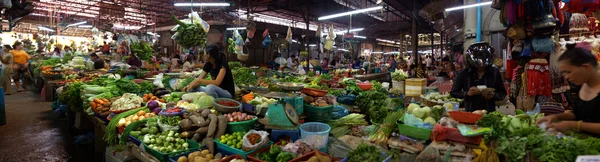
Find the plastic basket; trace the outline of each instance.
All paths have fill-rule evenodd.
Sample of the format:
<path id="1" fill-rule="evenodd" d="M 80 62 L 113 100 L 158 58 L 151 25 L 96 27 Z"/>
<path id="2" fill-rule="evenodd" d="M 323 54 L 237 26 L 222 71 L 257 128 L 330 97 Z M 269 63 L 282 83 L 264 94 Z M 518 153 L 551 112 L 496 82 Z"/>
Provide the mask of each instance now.
<path id="1" fill-rule="evenodd" d="M 482 119 L 482 115 L 480 115 L 468 112 L 458 111 L 450 111 L 448 113 L 451 118 L 461 123 L 471 124 L 475 124 L 481 117 Z"/>
<path id="2" fill-rule="evenodd" d="M 252 129 L 258 118 L 258 117 L 255 116 L 252 120 L 249 120 L 237 122 L 229 122 L 227 123 L 227 127 L 226 129 L 227 133 L 240 132 L 246 132 Z"/>
<path id="3" fill-rule="evenodd" d="M 171 157 L 185 153 L 193 151 L 196 151 L 200 149 L 200 144 L 188 139 L 187 141 L 189 145 L 189 147 L 188 149 L 176 152 L 166 153 L 167 154 L 159 152 L 149 147 L 144 143 L 143 144 L 145 151 L 151 155 L 155 157 L 160 161 L 162 162 L 166 162 L 170 159 L 168 158 Z"/>
<path id="4" fill-rule="evenodd" d="M 233 148 L 225 144 L 219 142 L 218 139 L 213 140 L 216 144 L 216 151 L 221 153 L 224 155 L 239 155 L 245 159 L 247 158 L 247 154 L 248 155 L 256 151 L 256 150 L 249 151 L 247 152 L 239 149 Z M 259 150 L 272 144 L 274 143 L 271 141 L 270 140 L 267 144 L 258 149 Z"/>
<path id="5" fill-rule="evenodd" d="M 464 143 L 475 144 L 475 145 L 480 144 L 481 140 L 482 140 L 482 136 L 467 137 L 462 135 L 458 129 L 454 128 L 450 128 L 439 125 L 441 124 L 436 124 L 434 128 L 431 136 L 431 140 L 434 141 L 443 141 L 447 140 L 452 141 Z"/>
<path id="6" fill-rule="evenodd" d="M 313 151 L 309 153 L 293 159 L 288 162 L 296 162 L 307 161 L 317 153 L 318 153 L 323 156 L 327 156 L 333 161 L 340 161 L 340 159 L 334 157 L 323 152 L 319 151 Z"/>
<path id="7" fill-rule="evenodd" d="M 302 139 L 308 144 L 312 146 L 314 148 L 320 150 L 318 151 L 326 152 L 327 150 L 327 146 L 329 131 L 330 133 L 331 128 L 330 126 L 324 123 L 316 122 L 309 122 L 303 124 L 299 126 L 301 138 Z"/>
<path id="8" fill-rule="evenodd" d="M 427 140 L 430 139 L 431 131 L 432 130 L 417 127 L 409 125 L 403 124 L 396 124 L 398 125 L 399 133 L 406 136 L 423 140 Z"/>
<path id="9" fill-rule="evenodd" d="M 213 105 L 215 109 L 222 113 L 230 113 L 235 112 L 240 110 L 242 105 L 241 103 L 235 100 L 226 98 L 218 98 L 214 100 L 213 101 Z M 221 101 L 219 100 L 226 100 L 234 102 L 238 104 L 238 106 L 231 107 L 229 106 L 224 106 L 217 103 L 217 101 Z"/>
<path id="10" fill-rule="evenodd" d="M 316 89 L 310 88 L 303 88 L 301 91 L 301 93 L 307 94 L 307 95 L 315 97 L 322 97 L 326 95 L 327 95 L 327 91 L 323 90 Z"/>
<path id="11" fill-rule="evenodd" d="M 130 135 L 128 135 L 129 140 L 134 144 L 137 146 L 139 146 L 141 143 L 141 141 L 134 137 Z"/>
<path id="12" fill-rule="evenodd" d="M 243 157 L 239 155 L 231 155 L 229 156 L 228 156 L 220 160 L 219 162 L 229 162 L 235 159 L 243 159 Z"/>
<path id="13" fill-rule="evenodd" d="M 333 112 L 333 105 L 322 107 L 316 107 L 308 104 L 304 104 L 304 113 L 302 113 L 306 116 L 306 120 L 308 121 L 319 122 L 326 122 L 330 120 L 332 112 Z"/>

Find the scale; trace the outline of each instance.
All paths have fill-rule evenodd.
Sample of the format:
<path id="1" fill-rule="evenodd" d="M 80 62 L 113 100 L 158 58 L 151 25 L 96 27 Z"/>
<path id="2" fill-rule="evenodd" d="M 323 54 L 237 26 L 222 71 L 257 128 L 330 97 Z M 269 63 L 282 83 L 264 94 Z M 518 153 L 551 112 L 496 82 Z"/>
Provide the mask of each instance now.
<path id="1" fill-rule="evenodd" d="M 296 130 L 299 124 L 299 120 L 296 111 L 292 105 L 292 104 L 284 102 L 281 100 L 277 103 L 268 105 L 268 110 L 266 116 L 262 119 L 258 121 L 267 126 L 265 127 L 269 129 L 288 130 Z"/>

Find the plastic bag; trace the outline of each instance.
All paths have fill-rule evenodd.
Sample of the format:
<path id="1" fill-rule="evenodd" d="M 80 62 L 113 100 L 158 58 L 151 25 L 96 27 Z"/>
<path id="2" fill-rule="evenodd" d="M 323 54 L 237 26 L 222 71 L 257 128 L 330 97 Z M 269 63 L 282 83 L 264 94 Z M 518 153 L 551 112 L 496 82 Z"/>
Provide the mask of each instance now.
<path id="1" fill-rule="evenodd" d="M 440 156 L 439 150 L 434 147 L 430 145 L 416 157 L 415 162 L 441 162 L 442 160 L 442 158 Z"/>
<path id="2" fill-rule="evenodd" d="M 242 149 L 245 151 L 257 150 L 258 149 L 262 146 L 268 144 L 269 140 L 268 135 L 269 137 L 269 133 L 265 131 L 261 131 L 251 130 L 250 131 L 246 133 L 243 137 L 242 142 Z M 257 134 L 261 136 L 261 141 L 255 144 L 251 144 L 247 137 L 251 134 Z"/>
<path id="3" fill-rule="evenodd" d="M 408 125 L 415 126 L 420 128 L 431 129 L 434 127 L 428 123 L 427 123 L 411 114 L 407 113 L 406 113 L 403 118 L 403 123 Z"/>
<path id="4" fill-rule="evenodd" d="M 154 81 L 153 84 L 159 88 L 164 88 L 164 86 L 162 82 L 163 77 L 163 73 L 161 73 L 156 76 Z"/>
<path id="5" fill-rule="evenodd" d="M 158 124 L 158 125 L 162 132 L 163 130 L 163 132 L 166 131 L 172 130 L 174 131 L 178 131 L 179 129 L 179 125 L 173 126 L 167 125 L 162 123 L 160 119 L 159 118 L 157 122 Z"/>

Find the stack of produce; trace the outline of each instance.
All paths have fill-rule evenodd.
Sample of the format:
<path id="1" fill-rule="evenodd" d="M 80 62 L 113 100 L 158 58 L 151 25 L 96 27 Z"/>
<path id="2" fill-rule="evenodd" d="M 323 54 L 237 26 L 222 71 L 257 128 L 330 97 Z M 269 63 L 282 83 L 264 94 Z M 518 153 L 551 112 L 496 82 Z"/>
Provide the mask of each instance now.
<path id="1" fill-rule="evenodd" d="M 93 111 L 101 115 L 102 116 L 108 116 L 111 112 L 109 111 L 111 104 L 112 103 L 108 100 L 103 98 L 102 99 L 94 98 L 92 102 L 89 103 L 89 104 Z"/>
<path id="2" fill-rule="evenodd" d="M 141 60 L 147 61 L 148 62 L 152 62 L 152 58 L 154 54 L 154 51 L 151 46 L 147 42 L 143 41 L 137 41 L 139 42 L 135 42 L 131 43 L 131 50 L 134 55 Z"/>
<path id="3" fill-rule="evenodd" d="M 435 102 L 439 104 L 443 104 L 449 102 L 461 102 L 464 100 L 460 99 L 451 97 L 449 94 L 443 94 L 443 95 L 439 93 L 435 92 L 434 93 L 430 93 L 424 96 L 422 96 L 422 98 L 430 101 Z"/>
<path id="4" fill-rule="evenodd" d="M 213 155 L 210 151 L 205 149 L 206 150 L 196 151 L 189 153 L 187 157 L 186 156 L 182 156 L 177 159 L 177 162 L 218 162 L 222 157 L 223 156 L 219 153 L 213 156 Z"/>
<path id="5" fill-rule="evenodd" d="M 432 126 L 436 124 L 441 118 L 445 111 L 442 106 L 438 105 L 433 106 L 433 108 L 431 108 L 427 106 L 421 108 L 420 106 L 414 103 L 412 103 L 408 105 L 407 113 L 411 114 L 416 117 L 423 122 L 428 123 Z"/>
<path id="6" fill-rule="evenodd" d="M 231 134 L 225 134 L 221 136 L 218 140 L 221 143 L 229 146 L 233 148 L 242 149 L 242 139 L 246 132 L 235 132 Z"/>
<path id="7" fill-rule="evenodd" d="M 271 145 L 270 149 L 266 152 L 258 153 L 256 158 L 257 158 L 260 160 L 267 162 L 283 162 L 291 160 L 295 158 L 296 156 L 295 154 L 288 152 L 284 151 L 280 145 Z"/>
<path id="8" fill-rule="evenodd" d="M 140 97 L 134 94 L 128 93 L 126 93 L 112 103 L 110 110 L 113 111 L 119 111 L 132 109 L 140 107 L 143 102 L 143 99 Z"/>
<path id="9" fill-rule="evenodd" d="M 203 20 L 199 17 L 197 13 L 193 12 L 188 15 L 190 20 L 181 20 L 177 19 L 174 15 L 172 16 L 177 25 L 171 30 L 176 32 L 171 38 L 175 40 L 179 44 L 181 44 L 185 48 L 197 47 L 204 46 L 206 43 L 207 37 L 206 39 L 208 28 L 208 24 L 205 25 Z"/>
<path id="10" fill-rule="evenodd" d="M 378 162 L 382 161 L 387 157 L 383 157 L 381 152 L 374 146 L 369 145 L 362 143 L 361 143 L 353 151 L 349 153 L 347 158 L 347 162 Z"/>
<path id="11" fill-rule="evenodd" d="M 347 134 L 350 133 L 350 128 L 358 126 L 363 126 L 368 124 L 368 122 L 363 118 L 366 117 L 362 114 L 359 114 L 353 113 L 336 120 L 333 120 L 327 123 L 331 128 L 330 134 L 331 134 L 336 137 L 339 137 Z"/>
<path id="12" fill-rule="evenodd" d="M 207 145 L 210 151 L 214 152 L 215 148 L 214 139 L 217 139 L 224 135 L 227 127 L 227 120 L 225 116 L 221 115 L 217 116 L 217 115 L 211 113 L 209 109 L 198 109 L 198 110 L 190 112 L 188 119 L 183 119 L 179 124 L 180 128 L 185 132 L 182 132 L 182 136 L 189 138 L 191 137 L 194 141 L 202 143 L 203 145 Z"/>

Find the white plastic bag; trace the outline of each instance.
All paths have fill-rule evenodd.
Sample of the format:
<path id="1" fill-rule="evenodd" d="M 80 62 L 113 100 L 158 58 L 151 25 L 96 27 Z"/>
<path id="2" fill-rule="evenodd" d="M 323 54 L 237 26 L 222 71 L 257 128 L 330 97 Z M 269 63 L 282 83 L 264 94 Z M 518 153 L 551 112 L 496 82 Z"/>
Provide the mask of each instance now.
<path id="1" fill-rule="evenodd" d="M 268 137 L 269 135 L 269 133 L 265 131 L 261 131 L 251 130 L 250 131 L 246 133 L 243 137 L 242 144 L 242 149 L 245 151 L 257 150 L 258 149 L 262 146 L 266 145 L 270 141 Z M 255 144 L 250 144 L 252 143 L 248 140 L 247 136 L 251 135 L 249 134 L 257 134 L 261 136 L 261 141 Z"/>
<path id="2" fill-rule="evenodd" d="M 163 73 L 159 73 L 161 74 L 156 75 L 155 79 L 153 83 L 153 84 L 159 88 L 164 88 L 164 86 L 162 82 L 163 77 Z"/>
<path id="3" fill-rule="evenodd" d="M 167 131 L 172 130 L 176 132 L 179 130 L 179 125 L 173 126 L 167 125 L 162 123 L 160 119 L 159 118 L 157 123 L 161 131 L 163 132 Z"/>

